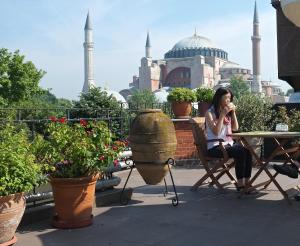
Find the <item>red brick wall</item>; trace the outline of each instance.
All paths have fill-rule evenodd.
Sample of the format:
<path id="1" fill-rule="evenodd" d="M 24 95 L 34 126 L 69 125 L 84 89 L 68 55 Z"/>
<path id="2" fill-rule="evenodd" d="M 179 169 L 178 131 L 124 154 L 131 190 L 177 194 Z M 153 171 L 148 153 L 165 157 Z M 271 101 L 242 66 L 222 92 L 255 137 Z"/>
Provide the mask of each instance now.
<path id="1" fill-rule="evenodd" d="M 187 118 L 187 120 L 179 120 L 173 119 L 175 120 L 172 120 L 174 124 L 176 132 L 177 143 L 177 147 L 175 155 L 175 159 L 177 160 L 190 159 L 197 159 L 198 157 L 196 147 L 194 144 L 194 140 L 192 132 L 192 125 Z"/>

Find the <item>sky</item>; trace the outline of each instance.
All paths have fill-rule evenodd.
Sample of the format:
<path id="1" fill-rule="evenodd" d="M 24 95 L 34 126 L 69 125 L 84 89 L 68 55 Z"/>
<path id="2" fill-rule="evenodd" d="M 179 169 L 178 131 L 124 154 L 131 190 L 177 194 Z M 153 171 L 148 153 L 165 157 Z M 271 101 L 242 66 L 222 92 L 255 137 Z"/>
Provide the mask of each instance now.
<path id="1" fill-rule="evenodd" d="M 94 59 L 95 81 L 97 86 L 104 87 L 117 91 L 127 88 L 132 79 L 133 75 L 138 75 L 138 69 L 141 59 L 145 54 L 145 46 L 147 29 L 150 33 L 153 59 L 162 59 L 165 53 L 173 47 L 179 40 L 193 35 L 196 27 L 198 35 L 208 37 L 218 47 L 228 52 L 229 60 L 238 63 L 243 67 L 252 69 L 252 51 L 251 40 L 254 5 L 254 0 L 119 0 L 1 0 L 0 31 L 0 48 L 6 48 L 12 51 L 18 50 L 38 68 L 47 72 L 41 81 L 41 87 L 50 89 L 59 98 L 77 99 L 82 89 L 84 78 L 83 44 L 84 40 L 84 28 L 87 12 L 89 11 L 92 24 L 94 39 Z M 275 9 L 270 4 L 271 0 L 257 0 L 257 4 L 260 23 L 262 76 L 262 80 L 270 80 L 274 83 L 280 85 L 284 91 L 290 88 L 287 83 L 277 79 L 277 53 Z"/>

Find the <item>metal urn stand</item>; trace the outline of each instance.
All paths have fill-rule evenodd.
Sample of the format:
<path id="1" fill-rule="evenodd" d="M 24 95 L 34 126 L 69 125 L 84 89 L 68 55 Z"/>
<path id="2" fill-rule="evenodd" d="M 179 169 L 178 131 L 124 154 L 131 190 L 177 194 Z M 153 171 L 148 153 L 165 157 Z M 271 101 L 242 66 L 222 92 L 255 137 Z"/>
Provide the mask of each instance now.
<path id="1" fill-rule="evenodd" d="M 129 173 L 123 188 L 120 197 L 120 203 L 123 205 L 127 205 L 129 201 L 129 199 L 125 197 L 124 196 L 124 192 L 127 184 L 132 172 L 135 167 L 135 162 L 131 159 L 127 159 L 125 163 L 126 163 L 126 165 L 130 166 L 130 170 L 131 169 Z M 172 204 L 173 206 L 177 206 L 179 203 L 179 201 L 177 193 L 176 188 L 171 170 L 170 165 L 175 166 L 175 161 L 173 158 L 169 158 L 165 163 L 168 167 L 168 171 L 169 171 L 175 195 L 175 198 L 172 198 Z M 164 197 L 165 196 L 169 193 L 165 177 L 164 180 L 165 190 L 163 193 Z M 129 165 L 129 161 L 133 162 L 132 163 L 132 165 Z"/>

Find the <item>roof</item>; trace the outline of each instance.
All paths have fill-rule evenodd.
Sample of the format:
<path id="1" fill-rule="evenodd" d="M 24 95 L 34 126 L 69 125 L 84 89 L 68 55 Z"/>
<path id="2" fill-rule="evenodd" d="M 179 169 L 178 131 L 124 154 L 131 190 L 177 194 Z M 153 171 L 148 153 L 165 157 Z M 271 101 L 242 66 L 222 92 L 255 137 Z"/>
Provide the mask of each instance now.
<path id="1" fill-rule="evenodd" d="M 173 50 L 181 49 L 200 48 L 215 48 L 215 46 L 210 39 L 206 38 L 207 37 L 200 36 L 195 33 L 193 36 L 185 38 L 176 43 L 172 49 Z"/>

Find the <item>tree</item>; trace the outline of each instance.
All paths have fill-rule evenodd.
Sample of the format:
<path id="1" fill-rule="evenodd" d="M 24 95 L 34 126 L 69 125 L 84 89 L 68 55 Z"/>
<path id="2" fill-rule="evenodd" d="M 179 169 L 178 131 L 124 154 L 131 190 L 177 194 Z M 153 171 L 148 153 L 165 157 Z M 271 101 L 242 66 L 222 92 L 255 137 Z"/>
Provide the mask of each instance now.
<path id="1" fill-rule="evenodd" d="M 250 93 L 250 88 L 246 81 L 240 76 L 232 76 L 230 80 L 230 87 L 233 93 L 236 98 L 240 98 L 241 96 L 246 95 Z"/>
<path id="2" fill-rule="evenodd" d="M 154 104 L 157 104 L 158 102 L 158 101 L 155 96 L 154 93 L 149 90 L 135 90 L 128 100 L 129 105 L 138 108 L 152 108 Z"/>
<path id="3" fill-rule="evenodd" d="M 81 93 L 79 101 L 75 101 L 71 113 L 71 118 L 99 118 L 103 119 L 108 122 L 111 131 L 118 137 L 124 137 L 124 135 L 128 133 L 129 122 L 128 113 L 122 108 L 120 103 L 116 99 L 113 95 L 108 95 L 106 91 L 100 89 L 102 88 L 95 87 L 90 89 L 88 93 Z"/>
<path id="4" fill-rule="evenodd" d="M 18 50 L 13 53 L 10 52 L 6 49 L 2 48 L 0 51 L 0 97 L 7 101 L 8 105 L 12 103 L 26 100 L 31 99 L 33 95 L 36 95 L 42 92 L 42 90 L 39 86 L 39 83 L 45 72 L 36 68 L 34 64 L 30 61 L 25 62 L 25 56 L 19 54 Z"/>

